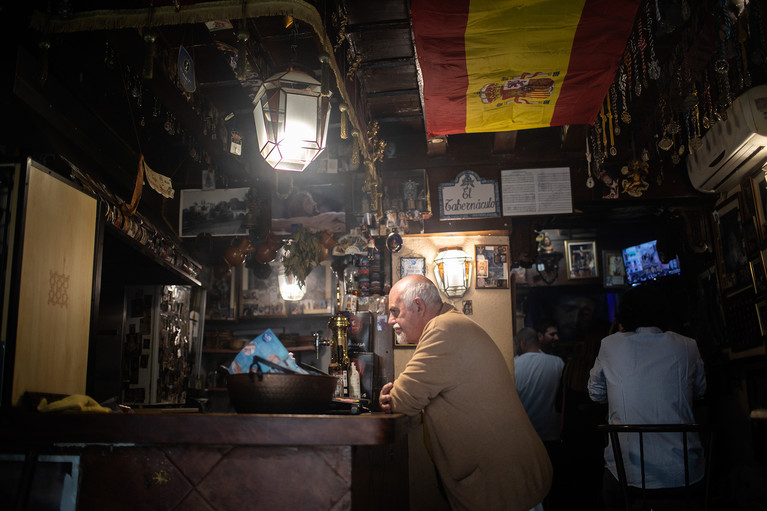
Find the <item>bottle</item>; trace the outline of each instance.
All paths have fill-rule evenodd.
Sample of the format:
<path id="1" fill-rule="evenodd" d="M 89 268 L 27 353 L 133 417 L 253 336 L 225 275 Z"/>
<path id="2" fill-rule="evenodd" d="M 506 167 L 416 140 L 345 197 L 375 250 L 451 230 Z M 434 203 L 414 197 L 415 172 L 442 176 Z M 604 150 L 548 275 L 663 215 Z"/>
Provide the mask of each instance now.
<path id="1" fill-rule="evenodd" d="M 328 374 L 337 378 L 336 387 L 334 393 L 334 397 L 344 397 L 344 380 L 346 380 L 342 364 L 342 359 L 339 358 L 337 346 L 333 346 L 331 350 L 331 361 L 328 368 Z"/>
<path id="2" fill-rule="evenodd" d="M 349 396 L 350 398 L 359 399 L 360 397 L 360 376 L 356 366 L 353 362 L 350 365 L 350 371 Z"/>

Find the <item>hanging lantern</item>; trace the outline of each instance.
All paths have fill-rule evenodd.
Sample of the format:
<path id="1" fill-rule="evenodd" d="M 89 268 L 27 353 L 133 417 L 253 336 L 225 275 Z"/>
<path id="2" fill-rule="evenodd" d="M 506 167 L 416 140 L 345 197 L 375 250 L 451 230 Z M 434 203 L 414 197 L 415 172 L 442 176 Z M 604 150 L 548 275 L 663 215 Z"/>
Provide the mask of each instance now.
<path id="1" fill-rule="evenodd" d="M 294 275 L 286 273 L 285 266 L 284 264 L 280 263 L 278 271 L 278 285 L 281 298 L 286 301 L 299 301 L 303 299 L 307 291 L 307 287 L 305 283 L 301 283 L 298 278 Z M 278 252 L 278 259 L 282 261 L 286 254 L 286 250 L 284 246 Z"/>
<path id="2" fill-rule="evenodd" d="M 458 298 L 463 296 L 469 288 L 470 282 L 472 263 L 472 258 L 458 247 L 442 248 L 434 261 L 435 266 L 434 272 L 437 283 L 441 291 L 449 298 Z"/>
<path id="3" fill-rule="evenodd" d="M 262 84 L 254 100 L 254 117 L 260 153 L 275 170 L 302 171 L 325 149 L 330 107 L 329 94 L 323 95 L 320 82 L 305 73 L 291 69 L 274 75 Z"/>

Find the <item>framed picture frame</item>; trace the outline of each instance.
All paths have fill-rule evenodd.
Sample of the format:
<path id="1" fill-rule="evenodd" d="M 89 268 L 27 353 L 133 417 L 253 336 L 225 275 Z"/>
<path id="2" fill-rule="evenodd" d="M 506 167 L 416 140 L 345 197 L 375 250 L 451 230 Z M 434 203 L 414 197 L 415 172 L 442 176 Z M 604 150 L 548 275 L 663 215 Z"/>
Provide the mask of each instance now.
<path id="1" fill-rule="evenodd" d="M 761 335 L 763 336 L 767 335 L 767 299 L 762 299 L 755 302 L 756 313 L 759 325 Z"/>
<path id="2" fill-rule="evenodd" d="M 238 281 L 237 277 L 243 267 L 234 267 L 227 273 L 220 275 L 213 275 L 212 280 L 207 292 L 205 315 L 206 320 L 222 320 L 233 321 L 237 319 L 238 303 Z"/>
<path id="3" fill-rule="evenodd" d="M 599 276 L 598 265 L 596 261 L 596 241 L 564 241 L 565 248 L 568 279 L 577 279 L 594 278 Z"/>
<path id="4" fill-rule="evenodd" d="M 400 260 L 400 279 L 410 275 L 425 275 L 426 271 L 425 258 L 421 257 L 402 257 Z"/>
<path id="5" fill-rule="evenodd" d="M 293 231 L 295 226 L 301 225 L 310 231 L 315 232 L 329 231 L 338 234 L 347 232 L 346 217 L 346 189 L 344 181 L 335 179 L 333 183 L 304 183 L 291 181 L 290 189 L 283 194 L 273 191 L 271 201 L 271 215 L 270 228 L 273 233 L 283 236 L 289 236 Z"/>
<path id="6" fill-rule="evenodd" d="M 767 273 L 762 256 L 760 256 L 750 261 L 749 265 L 753 288 L 755 293 L 759 294 L 767 291 Z"/>
<path id="7" fill-rule="evenodd" d="M 244 319 L 256 317 L 276 317 L 322 315 L 331 315 L 333 306 L 332 296 L 334 287 L 332 269 L 328 261 L 314 267 L 306 278 L 306 294 L 301 300 L 288 302 L 280 297 L 278 275 L 282 264 L 276 261 L 269 264 L 271 271 L 268 275 L 256 276 L 253 271 L 245 268 L 239 297 L 240 317 Z"/>
<path id="8" fill-rule="evenodd" d="M 748 261 L 744 246 L 743 229 L 740 218 L 738 195 L 734 195 L 716 206 L 713 215 L 718 236 L 716 237 L 717 247 L 717 261 L 720 289 L 727 294 L 744 288 L 752 284 Z"/>
<path id="9" fill-rule="evenodd" d="M 180 191 L 179 237 L 194 237 L 199 234 L 206 233 L 212 236 L 229 236 L 248 235 L 248 230 L 243 224 L 248 211 L 246 197 L 249 188 L 218 189 L 207 190 L 199 189 L 184 189 Z"/>
<path id="10" fill-rule="evenodd" d="M 509 275 L 508 258 L 509 250 L 507 245 L 475 245 L 475 260 L 476 270 L 475 285 L 476 289 L 508 289 L 509 285 Z"/>
<path id="11" fill-rule="evenodd" d="M 612 287 L 620 287 L 626 285 L 625 274 L 625 268 L 622 253 L 621 251 L 611 250 L 603 250 L 602 255 L 603 286 L 607 288 Z"/>
<path id="12" fill-rule="evenodd" d="M 754 199 L 754 208 L 755 212 L 754 216 L 757 227 L 757 231 L 759 236 L 760 244 L 764 244 L 767 239 L 767 181 L 763 172 L 759 172 L 751 178 L 751 187 Z"/>

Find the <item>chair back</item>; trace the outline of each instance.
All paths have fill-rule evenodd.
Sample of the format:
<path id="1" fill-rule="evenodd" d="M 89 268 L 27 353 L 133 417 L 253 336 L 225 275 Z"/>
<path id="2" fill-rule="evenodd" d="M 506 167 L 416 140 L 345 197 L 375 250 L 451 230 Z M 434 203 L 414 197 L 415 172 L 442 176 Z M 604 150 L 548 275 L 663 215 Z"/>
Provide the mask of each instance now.
<path id="1" fill-rule="evenodd" d="M 600 424 L 597 429 L 608 434 L 614 457 L 619 481 L 627 511 L 646 510 L 707 510 L 709 478 L 712 452 L 713 431 L 710 427 L 699 424 Z M 678 433 L 684 456 L 684 490 L 672 495 L 668 492 L 654 490 L 645 488 L 645 463 L 644 446 L 645 434 Z M 619 434 L 638 434 L 641 483 L 640 492 L 629 486 L 621 448 Z M 689 444 L 688 437 L 693 434 L 698 434 L 703 444 L 705 463 L 702 494 L 696 494 L 691 491 L 689 460 Z"/>

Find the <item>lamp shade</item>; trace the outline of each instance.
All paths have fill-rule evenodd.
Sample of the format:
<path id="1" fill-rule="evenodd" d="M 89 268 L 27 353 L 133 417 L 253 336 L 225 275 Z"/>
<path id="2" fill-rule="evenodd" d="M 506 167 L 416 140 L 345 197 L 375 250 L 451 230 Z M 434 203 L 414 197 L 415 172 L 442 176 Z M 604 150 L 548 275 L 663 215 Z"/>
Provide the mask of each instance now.
<path id="1" fill-rule="evenodd" d="M 458 298 L 463 296 L 469 288 L 472 269 L 472 258 L 462 250 L 456 247 L 441 249 L 434 261 L 435 266 L 434 272 L 437 283 L 441 291 L 450 298 Z"/>
<path id="2" fill-rule="evenodd" d="M 308 74 L 293 69 L 273 75 L 262 84 L 254 100 L 254 118 L 260 154 L 274 169 L 289 171 L 302 171 L 325 149 L 329 117 L 330 106 L 329 95 L 321 94 L 321 84 Z"/>

